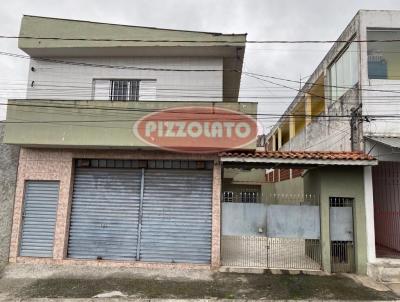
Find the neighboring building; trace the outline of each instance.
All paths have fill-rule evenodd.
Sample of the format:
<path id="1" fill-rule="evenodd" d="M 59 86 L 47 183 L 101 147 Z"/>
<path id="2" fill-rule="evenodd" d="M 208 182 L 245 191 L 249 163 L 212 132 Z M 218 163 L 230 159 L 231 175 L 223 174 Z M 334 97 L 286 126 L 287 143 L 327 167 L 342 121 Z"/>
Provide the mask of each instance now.
<path id="1" fill-rule="evenodd" d="M 15 263 L 81 264 L 145 267 L 218 268 L 222 266 L 251 267 L 367 273 L 364 167 L 377 164 L 373 157 L 361 153 L 347 152 L 257 152 L 256 142 L 257 128 L 240 121 L 257 115 L 257 103 L 237 102 L 246 35 L 231 35 L 127 26 L 28 16 L 23 16 L 20 36 L 33 38 L 19 38 L 19 48 L 31 56 L 26 100 L 9 100 L 4 143 L 21 146 L 16 188 L 9 261 Z M 227 140 L 228 145 L 221 149 L 219 134 L 219 118 L 204 140 L 186 138 L 174 143 L 163 141 L 172 121 L 193 114 L 205 125 L 210 115 L 228 119 L 228 124 L 237 123 L 236 136 Z M 295 187 L 277 185 L 276 179 L 290 181 L 296 179 Z M 265 176 L 265 169 L 278 169 L 277 179 Z M 144 141 L 141 131 L 158 134 Z M 247 141 L 240 140 L 248 133 L 253 133 L 255 138 Z M 198 115 L 185 112 L 187 108 L 195 108 Z M 140 127 L 142 121 L 147 121 L 146 127 Z M 193 138 L 199 133 L 192 128 Z M 214 140 L 206 140 L 214 132 Z"/>
<path id="2" fill-rule="evenodd" d="M 0 216 L 0 269 L 8 262 L 11 231 L 13 211 L 15 189 L 17 174 L 19 147 L 7 145 L 3 144 L 4 126 L 0 121 L 0 209 L 1 207 Z"/>
<path id="3" fill-rule="evenodd" d="M 400 131 L 399 122 L 400 106 L 398 101 L 400 66 L 400 11 L 368 11 L 360 10 L 352 20 L 310 77 L 268 136 L 266 146 L 267 150 L 297 150 L 362 151 L 379 159 L 379 166 L 372 168 L 372 172 L 367 168 L 366 174 L 371 187 L 370 192 L 367 197 L 375 200 L 367 202 L 367 218 L 369 241 L 369 260 L 373 273 L 375 266 L 392 258 L 400 258 L 400 219 L 397 212 L 400 207 L 399 183 L 400 179 Z"/>

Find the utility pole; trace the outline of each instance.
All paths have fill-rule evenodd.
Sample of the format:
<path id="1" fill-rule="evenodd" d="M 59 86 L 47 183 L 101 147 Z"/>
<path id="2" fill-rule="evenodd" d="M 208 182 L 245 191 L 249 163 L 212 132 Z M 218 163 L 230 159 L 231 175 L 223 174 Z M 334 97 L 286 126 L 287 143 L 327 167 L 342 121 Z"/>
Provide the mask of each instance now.
<path id="1" fill-rule="evenodd" d="M 360 144 L 359 137 L 360 139 L 359 132 L 359 126 L 362 121 L 361 107 L 361 103 L 355 108 L 351 108 L 350 130 L 351 150 L 352 151 L 360 151 Z"/>

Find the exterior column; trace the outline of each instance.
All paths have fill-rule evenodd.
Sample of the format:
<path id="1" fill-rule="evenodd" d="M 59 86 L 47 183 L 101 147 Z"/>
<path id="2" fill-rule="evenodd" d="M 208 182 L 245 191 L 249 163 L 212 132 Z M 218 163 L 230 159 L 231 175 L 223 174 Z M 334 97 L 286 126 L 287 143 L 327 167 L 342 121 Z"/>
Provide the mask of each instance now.
<path id="1" fill-rule="evenodd" d="M 278 128 L 277 130 L 278 146 L 278 151 L 282 146 L 282 133 L 281 128 Z"/>
<path id="2" fill-rule="evenodd" d="M 296 118 L 294 116 L 290 116 L 289 119 L 289 147 L 291 151 L 292 149 L 292 140 L 295 136 L 295 127 Z"/>
<path id="3" fill-rule="evenodd" d="M 291 140 L 295 135 L 295 121 L 296 121 L 294 116 L 290 116 L 289 121 L 289 140 Z"/>
<path id="4" fill-rule="evenodd" d="M 67 245 L 68 239 L 69 217 L 71 205 L 71 199 L 73 184 L 73 161 L 71 157 L 70 161 L 66 161 L 61 163 L 61 167 L 62 175 L 60 175 L 59 203 L 58 203 L 56 224 L 55 227 L 54 245 L 53 252 L 53 259 L 60 260 L 64 259 L 66 256 Z"/>
<path id="5" fill-rule="evenodd" d="M 305 126 L 306 126 L 311 123 L 312 119 L 312 99 L 311 95 L 307 94 L 306 93 L 305 100 Z"/>
<path id="6" fill-rule="evenodd" d="M 321 194 L 320 206 L 320 210 L 321 216 L 320 215 L 321 223 L 320 237 L 321 244 L 322 262 L 322 266 L 324 271 L 330 273 L 331 271 L 331 256 L 330 233 L 330 225 L 329 200 L 329 196 Z"/>
<path id="7" fill-rule="evenodd" d="M 372 170 L 372 166 L 364 167 L 364 198 L 366 218 L 366 223 L 367 245 L 367 259 L 368 263 L 372 263 L 376 261 L 375 237 L 374 220 L 374 214 L 373 193 Z"/>
<path id="8" fill-rule="evenodd" d="M 215 269 L 216 268 L 220 267 L 221 263 L 220 258 L 221 234 L 221 175 L 222 169 L 220 160 L 215 160 L 214 164 L 213 173 L 213 184 L 212 207 L 212 239 L 211 262 L 211 267 Z"/>
<path id="9" fill-rule="evenodd" d="M 272 151 L 276 151 L 276 136 L 275 133 L 272 137 Z"/>

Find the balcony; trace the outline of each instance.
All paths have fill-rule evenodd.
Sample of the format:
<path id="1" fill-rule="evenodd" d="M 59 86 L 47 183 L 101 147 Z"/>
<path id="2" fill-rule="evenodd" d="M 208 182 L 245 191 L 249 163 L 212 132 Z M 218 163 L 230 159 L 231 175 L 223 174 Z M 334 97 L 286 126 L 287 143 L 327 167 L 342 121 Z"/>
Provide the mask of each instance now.
<path id="1" fill-rule="evenodd" d="M 150 114 L 159 112 L 168 108 L 182 107 L 197 107 L 220 108 L 235 111 L 255 117 L 257 113 L 257 103 L 250 103 L 242 102 L 236 103 L 214 102 L 167 102 L 145 101 L 133 102 L 99 101 L 41 100 L 30 100 L 9 100 L 6 123 L 4 143 L 32 147 L 99 148 L 111 148 L 120 149 L 124 148 L 141 149 L 155 149 L 154 145 L 147 143 L 140 138 L 134 130 L 134 126 L 137 121 Z M 257 148 L 255 142 L 251 142 L 240 148 L 249 150 Z"/>

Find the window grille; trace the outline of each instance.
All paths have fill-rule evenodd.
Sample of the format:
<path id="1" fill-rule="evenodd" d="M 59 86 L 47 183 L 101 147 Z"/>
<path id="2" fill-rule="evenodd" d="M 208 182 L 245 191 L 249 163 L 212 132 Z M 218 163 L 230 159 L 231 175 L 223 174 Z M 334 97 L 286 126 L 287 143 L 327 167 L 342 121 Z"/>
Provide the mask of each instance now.
<path id="1" fill-rule="evenodd" d="M 240 194 L 240 198 L 242 203 L 257 203 L 258 201 L 258 193 L 256 192 L 241 192 Z"/>
<path id="2" fill-rule="evenodd" d="M 133 168 L 162 169 L 182 169 L 205 170 L 213 170 L 213 161 L 203 161 L 181 160 L 125 160 L 103 159 L 76 159 L 76 167 L 81 168 L 124 168 L 129 169 Z"/>
<path id="3" fill-rule="evenodd" d="M 231 191 L 225 191 L 223 194 L 223 202 L 233 202 L 233 192 Z"/>
<path id="4" fill-rule="evenodd" d="M 111 80 L 110 91 L 110 98 L 111 100 L 122 101 L 138 101 L 139 99 L 139 80 Z"/>

